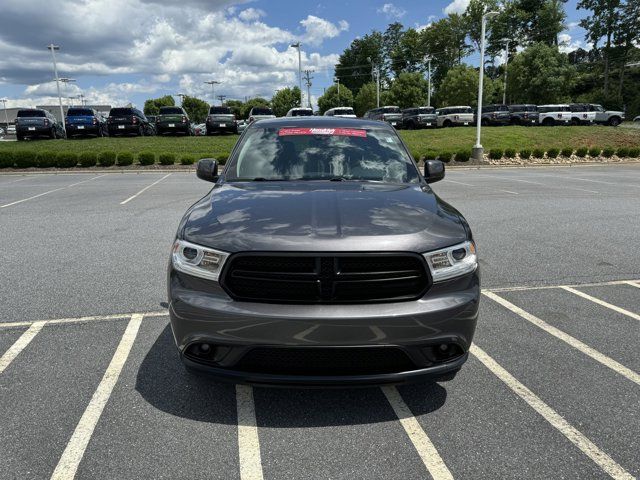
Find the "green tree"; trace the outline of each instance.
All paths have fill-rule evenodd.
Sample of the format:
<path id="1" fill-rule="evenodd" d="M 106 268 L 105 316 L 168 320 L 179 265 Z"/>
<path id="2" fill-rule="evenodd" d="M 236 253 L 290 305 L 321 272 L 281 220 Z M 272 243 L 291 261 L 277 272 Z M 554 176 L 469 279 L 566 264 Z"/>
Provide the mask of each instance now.
<path id="1" fill-rule="evenodd" d="M 405 108 L 426 105 L 428 93 L 428 83 L 421 73 L 413 72 L 415 73 L 400 73 L 398 77 L 392 82 L 388 94 L 388 101 L 390 104 L 397 105 L 401 108 Z"/>
<path id="2" fill-rule="evenodd" d="M 206 102 L 197 98 L 189 96 L 185 96 L 183 99 L 182 106 L 187 113 L 191 121 L 197 123 L 203 123 L 208 115 L 209 108 L 209 104 Z"/>
<path id="3" fill-rule="evenodd" d="M 356 96 L 354 100 L 354 109 L 357 116 L 362 116 L 367 111 L 371 109 L 376 108 L 377 102 L 376 84 L 372 82 L 363 85 L 360 89 Z"/>
<path id="4" fill-rule="evenodd" d="M 159 108 L 163 106 L 175 106 L 175 102 L 173 96 L 169 95 L 165 95 L 165 96 L 154 99 L 149 99 L 145 101 L 143 111 L 145 115 L 157 115 L 159 112 Z"/>
<path id="5" fill-rule="evenodd" d="M 466 65 L 460 65 L 450 69 L 441 83 L 437 92 L 437 101 L 439 106 L 468 105 L 473 107 L 477 106 L 477 98 L 479 74 L 477 69 Z M 483 98 L 483 103 L 490 103 L 495 101 L 496 91 L 498 87 L 496 82 L 485 75 L 484 79 Z"/>
<path id="6" fill-rule="evenodd" d="M 571 100 L 571 89 L 576 77 L 576 68 L 569 64 L 568 56 L 559 52 L 557 48 L 540 43 L 531 46 L 515 56 L 509 66 L 509 82 L 507 92 L 513 102 L 523 102 L 540 104 L 565 102 Z"/>
<path id="7" fill-rule="evenodd" d="M 233 100 L 228 100 L 225 102 L 225 106 L 227 106 L 236 117 L 237 118 L 241 118 L 244 105 L 244 104 L 245 103 L 240 100 L 235 100 L 231 99 Z"/>
<path id="8" fill-rule="evenodd" d="M 475 49 L 480 51 L 481 35 L 481 19 L 485 12 L 498 10 L 498 0 L 470 0 L 470 1 L 463 15 L 469 34 L 469 36 Z"/>
<path id="9" fill-rule="evenodd" d="M 346 87 L 341 85 L 339 95 L 338 94 L 338 89 L 336 85 L 331 85 L 323 95 L 318 98 L 318 107 L 321 115 L 322 114 L 331 108 L 340 107 L 353 107 L 354 103 L 354 97 L 351 91 Z"/>
<path id="10" fill-rule="evenodd" d="M 383 37 L 380 32 L 374 31 L 369 34 L 365 35 L 361 38 L 357 38 L 343 51 L 335 68 L 336 76 L 340 79 L 340 83 L 348 88 L 353 92 L 358 92 L 361 87 L 365 84 L 372 81 L 371 62 L 379 65 L 382 63 L 383 55 L 382 51 Z"/>
<path id="11" fill-rule="evenodd" d="M 296 86 L 292 88 L 288 87 L 278 90 L 271 100 L 271 105 L 275 115 L 279 117 L 284 116 L 291 108 L 300 107 L 300 88 Z"/>
<path id="12" fill-rule="evenodd" d="M 424 52 L 432 57 L 432 73 L 434 86 L 438 85 L 446 75 L 449 69 L 459 64 L 472 50 L 471 46 L 467 42 L 467 30 L 466 23 L 461 15 L 451 14 L 445 18 L 437 21 L 430 26 L 422 30 L 421 34 L 424 47 Z"/>
<path id="13" fill-rule="evenodd" d="M 250 99 L 244 104 L 242 112 L 242 118 L 247 119 L 250 112 L 253 107 L 269 107 L 270 105 L 269 101 L 263 98 L 259 97 L 255 97 Z"/>

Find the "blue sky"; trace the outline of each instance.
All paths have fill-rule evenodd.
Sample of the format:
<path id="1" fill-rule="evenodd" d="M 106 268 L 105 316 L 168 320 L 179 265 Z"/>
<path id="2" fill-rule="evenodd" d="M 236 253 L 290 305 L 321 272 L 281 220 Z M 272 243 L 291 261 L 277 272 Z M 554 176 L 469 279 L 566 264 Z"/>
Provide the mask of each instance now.
<path id="1" fill-rule="evenodd" d="M 224 94 L 231 98 L 260 95 L 270 97 L 276 89 L 297 84 L 297 53 L 288 44 L 299 39 L 303 44 L 303 66 L 315 69 L 312 91 L 313 101 L 332 82 L 334 65 L 338 56 L 354 38 L 375 29 L 384 30 L 389 23 L 400 20 L 405 26 L 419 27 L 444 16 L 446 11 L 463 11 L 468 0 L 374 1 L 369 0 L 325 1 L 263 0 L 249 1 L 219 0 L 182 0 L 177 6 L 160 0 L 52 0 L 48 2 L 25 2 L 21 0 L 3 0 L 0 40 L 0 97 L 10 98 L 9 106 L 31 106 L 55 101 L 51 56 L 44 46 L 52 41 L 62 46 L 59 56 L 59 75 L 76 79 L 67 87 L 65 96 L 85 95 L 89 102 L 119 105 L 131 102 L 141 107 L 145 99 L 169 94 L 186 93 L 211 101 L 211 89 L 203 82 L 212 78 L 221 82 L 216 88 L 216 95 Z M 561 35 L 566 50 L 584 46 L 584 32 L 575 25 L 585 12 L 576 10 L 577 0 L 570 0 L 566 5 L 568 30 Z M 473 65 L 477 55 L 466 60 Z"/>

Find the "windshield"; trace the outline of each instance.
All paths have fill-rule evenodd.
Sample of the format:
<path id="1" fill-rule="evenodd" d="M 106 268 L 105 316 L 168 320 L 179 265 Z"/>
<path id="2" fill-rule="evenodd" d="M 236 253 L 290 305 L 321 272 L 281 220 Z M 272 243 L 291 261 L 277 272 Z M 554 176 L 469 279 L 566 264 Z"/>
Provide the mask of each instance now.
<path id="1" fill-rule="evenodd" d="M 82 109 L 70 108 L 67 113 L 68 116 L 93 116 L 93 111 L 90 109 Z"/>
<path id="2" fill-rule="evenodd" d="M 405 150 L 396 133 L 385 129 L 321 128 L 256 128 L 249 130 L 241 145 L 239 153 L 232 159 L 226 172 L 227 181 L 276 180 L 340 180 L 379 181 L 391 183 L 416 183 L 419 179 L 417 169 Z"/>
<path id="3" fill-rule="evenodd" d="M 128 115 L 132 115 L 133 113 L 132 109 L 130 108 L 112 108 L 109 114 L 111 116 Z"/>
<path id="4" fill-rule="evenodd" d="M 251 115 L 273 115 L 273 113 L 271 109 L 269 108 L 253 108 Z"/>
<path id="5" fill-rule="evenodd" d="M 44 117 L 47 115 L 45 115 L 44 111 L 38 110 L 22 110 L 17 113 L 17 117 Z"/>
<path id="6" fill-rule="evenodd" d="M 181 108 L 177 107 L 161 107 L 159 111 L 160 116 L 161 115 L 174 114 L 183 114 L 183 112 Z"/>

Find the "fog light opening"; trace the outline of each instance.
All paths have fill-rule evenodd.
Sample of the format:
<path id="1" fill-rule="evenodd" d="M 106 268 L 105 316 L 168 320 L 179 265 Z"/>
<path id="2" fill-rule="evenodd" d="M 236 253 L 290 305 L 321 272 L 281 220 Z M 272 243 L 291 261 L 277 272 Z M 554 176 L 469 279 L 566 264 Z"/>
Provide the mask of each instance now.
<path id="1" fill-rule="evenodd" d="M 464 352 L 462 348 L 458 344 L 452 343 L 444 343 L 425 347 L 421 350 L 425 356 L 429 361 L 429 362 L 434 364 L 441 363 L 453 360 L 456 358 L 461 356 Z"/>
<path id="2" fill-rule="evenodd" d="M 198 360 L 213 360 L 216 352 L 216 348 L 210 344 L 206 343 L 194 343 L 187 348 L 185 352 L 185 356 Z"/>

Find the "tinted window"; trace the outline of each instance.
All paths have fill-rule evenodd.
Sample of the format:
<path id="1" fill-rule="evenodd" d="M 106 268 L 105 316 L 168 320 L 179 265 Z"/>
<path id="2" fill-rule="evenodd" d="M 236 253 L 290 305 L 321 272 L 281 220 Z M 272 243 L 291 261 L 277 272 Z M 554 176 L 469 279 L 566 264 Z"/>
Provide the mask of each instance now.
<path id="1" fill-rule="evenodd" d="M 160 115 L 173 114 L 183 114 L 182 108 L 178 107 L 161 107 L 159 111 Z"/>
<path id="2" fill-rule="evenodd" d="M 309 109 L 303 109 L 301 110 L 294 110 L 291 112 L 291 116 L 313 116 L 313 111 Z"/>
<path id="3" fill-rule="evenodd" d="M 133 109 L 129 108 L 112 108 L 110 111 L 109 116 L 114 116 L 133 115 Z"/>
<path id="4" fill-rule="evenodd" d="M 420 108 L 419 111 L 420 114 L 430 114 L 434 112 L 434 108 L 432 107 L 423 107 L 425 108 Z"/>
<path id="5" fill-rule="evenodd" d="M 70 108 L 67 113 L 68 116 L 93 116 L 94 112 L 90 109 Z"/>
<path id="6" fill-rule="evenodd" d="M 46 113 L 44 111 L 40 110 L 21 110 L 17 112 L 17 117 L 46 117 Z"/>
<path id="7" fill-rule="evenodd" d="M 571 104 L 571 110 L 575 112 L 582 112 L 587 111 L 589 110 L 586 105 L 577 104 L 573 104 L 572 106 Z"/>
<path id="8" fill-rule="evenodd" d="M 231 114 L 231 111 L 229 107 L 215 106 L 211 107 L 210 106 L 209 114 Z"/>
<path id="9" fill-rule="evenodd" d="M 384 113 L 401 113 L 399 107 L 385 107 L 380 110 Z"/>
<path id="10" fill-rule="evenodd" d="M 273 115 L 273 113 L 271 109 L 269 108 L 262 108 L 254 107 L 251 114 L 254 115 Z"/>
<path id="11" fill-rule="evenodd" d="M 419 177 L 415 166 L 403 147 L 396 133 L 387 129 L 370 128 L 366 129 L 345 128 L 339 129 L 319 127 L 315 128 L 253 128 L 248 131 L 240 147 L 239 153 L 232 159 L 226 173 L 226 180 L 251 180 L 258 178 L 269 180 L 326 180 L 337 177 L 349 180 L 367 180 L 397 183 L 417 182 Z"/>
<path id="12" fill-rule="evenodd" d="M 339 109 L 334 109 L 333 114 L 334 115 L 353 115 L 354 113 L 353 109 L 351 108 L 337 108 Z"/>

